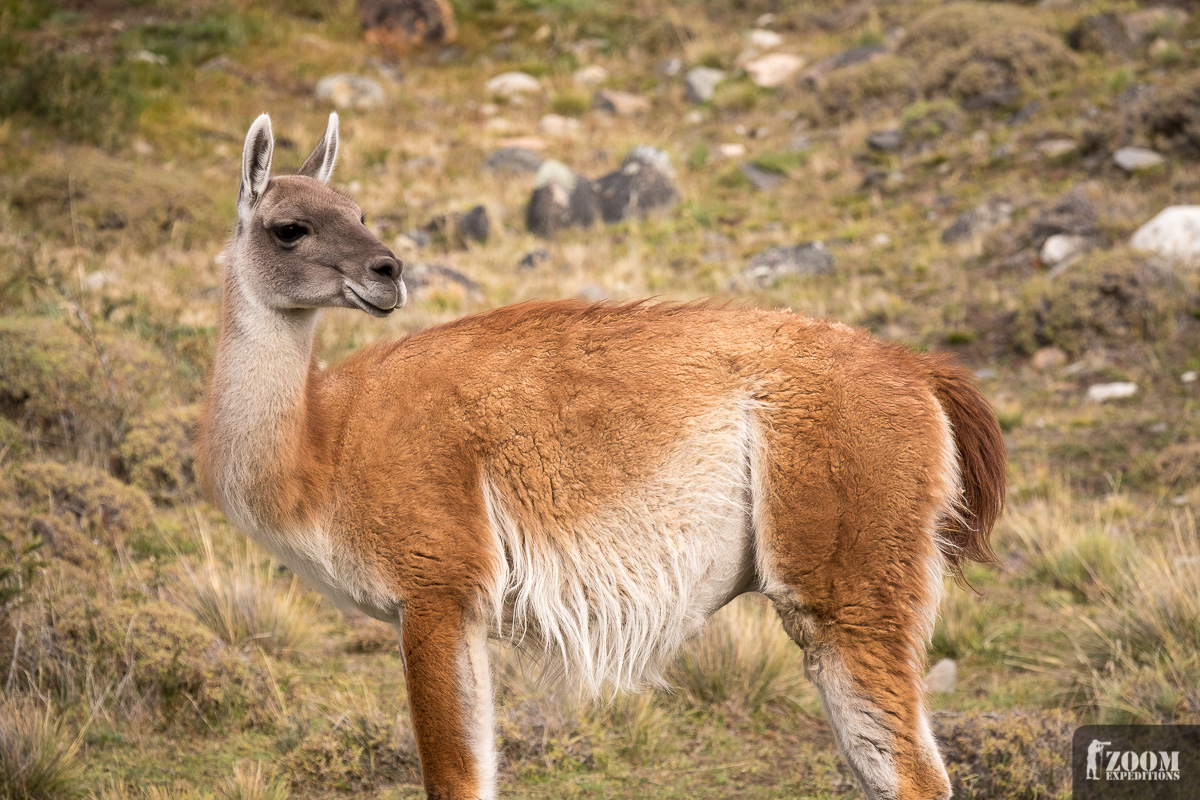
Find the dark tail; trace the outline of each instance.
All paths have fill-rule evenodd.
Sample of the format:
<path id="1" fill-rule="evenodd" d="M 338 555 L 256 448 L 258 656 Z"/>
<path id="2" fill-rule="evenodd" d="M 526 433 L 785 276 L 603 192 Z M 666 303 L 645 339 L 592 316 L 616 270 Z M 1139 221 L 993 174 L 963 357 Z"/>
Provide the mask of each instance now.
<path id="1" fill-rule="evenodd" d="M 989 404 L 974 383 L 969 372 L 944 358 L 933 357 L 928 360 L 935 395 L 951 423 L 957 449 L 963 488 L 961 516 L 947 519 L 940 532 L 944 541 L 943 554 L 955 578 L 962 583 L 964 562 L 968 560 L 991 564 L 997 560 L 990 542 L 991 531 L 1003 508 L 1006 491 L 1006 449 L 997 419 Z"/>

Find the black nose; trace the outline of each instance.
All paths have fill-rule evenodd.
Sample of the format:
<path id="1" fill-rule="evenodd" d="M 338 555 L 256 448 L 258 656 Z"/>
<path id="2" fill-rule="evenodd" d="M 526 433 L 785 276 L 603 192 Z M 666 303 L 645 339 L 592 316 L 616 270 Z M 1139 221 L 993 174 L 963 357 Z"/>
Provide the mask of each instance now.
<path id="1" fill-rule="evenodd" d="M 369 269 L 376 274 L 388 279 L 395 279 L 399 277 L 403 268 L 403 264 L 397 259 L 391 256 L 379 256 L 370 264 Z"/>

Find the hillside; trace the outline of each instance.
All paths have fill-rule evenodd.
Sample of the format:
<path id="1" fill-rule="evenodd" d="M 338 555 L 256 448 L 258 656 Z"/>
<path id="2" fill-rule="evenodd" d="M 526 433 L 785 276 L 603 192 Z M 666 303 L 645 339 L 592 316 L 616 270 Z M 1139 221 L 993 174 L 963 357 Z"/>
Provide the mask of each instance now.
<path id="1" fill-rule="evenodd" d="M 1009 453 L 1009 506 L 993 538 L 1001 563 L 968 570 L 969 590 L 950 585 L 929 654 L 935 669 L 935 726 L 957 790 L 978 798 L 1069 797 L 1070 732 L 1089 722 L 1195 722 L 1200 716 L 1200 239 L 1183 224 L 1141 231 L 1159 212 L 1200 198 L 1200 9 L 1120 0 L 1018 2 L 689 0 L 453 0 L 453 41 L 428 45 L 364 32 L 355 2 L 260 0 L 0 0 L 0 670 L 0 797 L 189 798 L 423 798 L 393 630 L 342 614 L 251 545 L 201 495 L 192 471 L 190 438 L 216 337 L 222 248 L 235 220 L 242 139 L 259 112 L 273 115 L 276 172 L 297 170 L 336 108 L 342 119 L 336 183 L 366 210 L 368 226 L 404 260 L 410 304 L 384 321 L 344 310 L 326 312 L 317 336 L 320 359 L 331 363 L 366 344 L 528 298 L 712 298 L 836 319 L 921 350 L 950 351 L 974 371 L 1002 424 Z M 857 798 L 797 650 L 758 598 L 742 597 L 721 613 L 674 669 L 674 688 L 591 705 L 540 684 L 536 664 L 498 644 L 494 652 L 504 791 L 511 797 Z M 554 204 L 580 187 L 595 190 L 584 206 Z"/>

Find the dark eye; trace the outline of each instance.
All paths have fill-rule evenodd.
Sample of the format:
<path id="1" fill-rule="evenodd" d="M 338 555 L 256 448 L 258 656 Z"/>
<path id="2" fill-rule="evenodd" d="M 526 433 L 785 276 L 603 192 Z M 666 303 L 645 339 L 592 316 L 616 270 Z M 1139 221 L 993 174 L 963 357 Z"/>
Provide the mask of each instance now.
<path id="1" fill-rule="evenodd" d="M 360 221 L 365 227 L 366 221 L 366 217 L 365 213 L 361 216 Z"/>
<path id="2" fill-rule="evenodd" d="M 274 234 L 282 243 L 289 244 L 296 243 L 299 239 L 308 234 L 308 230 L 304 226 L 296 224 L 288 224 L 274 228 Z"/>

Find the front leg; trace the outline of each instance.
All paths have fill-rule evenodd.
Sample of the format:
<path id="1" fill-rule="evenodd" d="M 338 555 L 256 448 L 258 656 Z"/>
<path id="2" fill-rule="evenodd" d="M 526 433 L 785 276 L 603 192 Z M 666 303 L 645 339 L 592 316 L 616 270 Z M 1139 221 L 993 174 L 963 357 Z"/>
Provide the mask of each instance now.
<path id="1" fill-rule="evenodd" d="M 431 597 L 404 609 L 401 638 L 411 715 L 422 768 L 424 784 L 430 800 L 492 800 L 496 795 L 496 758 L 494 738 L 493 705 L 487 649 L 487 626 L 450 599 L 441 604 Z"/>

